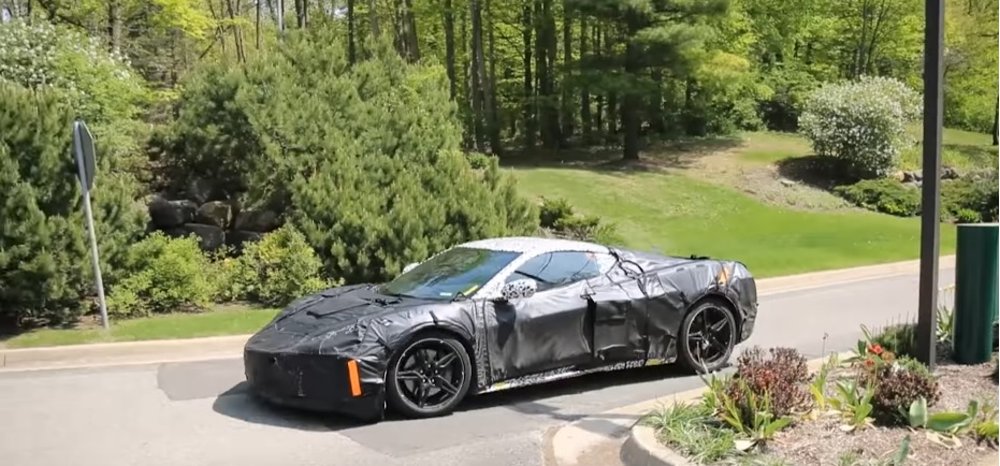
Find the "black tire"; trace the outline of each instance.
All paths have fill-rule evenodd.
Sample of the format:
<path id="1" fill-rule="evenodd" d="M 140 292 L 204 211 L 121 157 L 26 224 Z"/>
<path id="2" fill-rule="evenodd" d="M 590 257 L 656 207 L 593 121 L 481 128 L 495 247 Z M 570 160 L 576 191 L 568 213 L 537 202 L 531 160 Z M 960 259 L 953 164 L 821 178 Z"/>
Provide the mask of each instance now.
<path id="1" fill-rule="evenodd" d="M 472 378 L 472 367 L 469 356 L 461 342 L 449 335 L 439 332 L 425 332 L 419 334 L 398 350 L 390 360 L 386 383 L 387 400 L 391 408 L 409 418 L 424 418 L 446 415 L 453 411 L 464 398 L 468 392 Z"/>
<path id="2" fill-rule="evenodd" d="M 708 299 L 697 304 L 686 314 L 681 324 L 677 343 L 679 360 L 685 367 L 697 373 L 711 373 L 723 368 L 727 365 L 737 341 L 737 327 L 735 317 L 729 305 L 718 299 Z M 708 339 L 702 336 L 708 334 Z"/>

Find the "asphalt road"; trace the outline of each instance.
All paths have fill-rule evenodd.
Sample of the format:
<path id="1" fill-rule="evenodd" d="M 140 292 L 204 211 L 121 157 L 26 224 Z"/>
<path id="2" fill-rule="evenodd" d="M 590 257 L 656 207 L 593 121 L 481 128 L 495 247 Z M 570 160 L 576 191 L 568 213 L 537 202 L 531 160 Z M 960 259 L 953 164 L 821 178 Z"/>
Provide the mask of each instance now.
<path id="1" fill-rule="evenodd" d="M 669 367 L 654 367 L 613 374 L 600 374 L 538 386 L 491 394 L 469 400 L 461 410 L 448 417 L 424 420 L 390 419 L 378 424 L 360 425 L 336 418 L 323 417 L 266 407 L 247 396 L 240 360 L 232 359 L 189 363 L 0 374 L 0 463 L 7 465 L 342 465 L 360 466 L 420 465 L 541 465 L 542 434 L 549 428 L 613 408 L 697 387 L 700 380 Z M 877 326 L 916 318 L 918 281 L 915 275 L 874 280 L 762 297 L 756 333 L 742 348 L 752 345 L 796 347 L 809 357 L 851 348 L 860 334 L 859 325 Z M 941 270 L 941 286 L 953 283 L 954 270 Z"/>

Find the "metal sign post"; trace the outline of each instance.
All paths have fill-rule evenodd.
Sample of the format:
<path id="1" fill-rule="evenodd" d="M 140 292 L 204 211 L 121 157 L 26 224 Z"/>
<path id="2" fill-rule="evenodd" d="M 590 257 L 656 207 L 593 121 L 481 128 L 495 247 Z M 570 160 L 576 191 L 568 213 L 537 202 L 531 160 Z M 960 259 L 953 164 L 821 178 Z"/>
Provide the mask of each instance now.
<path id="1" fill-rule="evenodd" d="M 937 313 L 938 262 L 940 230 L 940 201 L 939 182 L 941 163 L 941 151 L 943 104 L 942 94 L 943 72 L 942 68 L 944 23 L 944 0 L 925 0 L 925 13 L 924 72 L 923 159 L 921 250 L 918 316 L 916 348 L 918 360 L 933 370 L 936 362 L 935 347 L 935 333 Z"/>
<path id="2" fill-rule="evenodd" d="M 92 136 L 84 121 L 75 121 L 73 128 L 73 135 L 74 149 L 83 195 L 85 213 L 91 245 L 93 265 L 99 299 L 102 323 L 104 329 L 108 329 L 109 325 L 102 279 L 99 262 L 99 254 L 91 207 L 90 191 L 96 170 L 96 163 L 94 146 Z"/>

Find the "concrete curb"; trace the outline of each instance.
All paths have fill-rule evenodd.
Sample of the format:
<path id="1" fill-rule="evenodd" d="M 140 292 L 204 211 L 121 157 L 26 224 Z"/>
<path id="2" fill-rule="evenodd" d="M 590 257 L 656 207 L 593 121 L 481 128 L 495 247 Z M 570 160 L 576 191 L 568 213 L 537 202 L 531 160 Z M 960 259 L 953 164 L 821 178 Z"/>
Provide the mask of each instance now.
<path id="1" fill-rule="evenodd" d="M 649 400 L 595 414 L 562 426 L 546 438 L 544 452 L 545 465 L 554 466 L 571 466 L 579 464 L 589 451 L 605 442 L 625 439 L 621 448 L 620 457 L 626 466 L 650 466 L 687 465 L 692 464 L 682 456 L 657 442 L 654 429 L 637 424 L 643 416 L 656 409 L 678 403 L 686 403 L 698 400 L 707 390 L 706 386 Z M 810 373 L 816 372 L 829 356 L 808 361 L 807 368 Z M 850 356 L 850 352 L 837 353 L 841 361 Z"/>
<path id="2" fill-rule="evenodd" d="M 158 340 L 112 343 L 103 343 L 33 348 L 0 350 L 0 372 L 27 370 L 60 369 L 117 365 L 128 365 L 217 359 L 241 356 L 243 348 L 250 335 L 235 335 L 189 339 Z"/>
<path id="3" fill-rule="evenodd" d="M 656 437 L 656 431 L 651 427 L 638 425 L 632 428 L 631 433 L 621 450 L 621 459 L 626 466 L 688 466 L 693 464 L 684 457 L 668 448 L 656 448 L 660 445 Z"/>
<path id="4" fill-rule="evenodd" d="M 251 335 L 237 335 L 201 338 L 114 343 L 104 343 L 19 349 L 0 349 L 0 372 L 25 370 L 61 369 L 102 366 L 150 364 L 179 361 L 191 361 L 241 357 L 244 343 Z M 843 269 L 815 272 L 790 276 L 758 279 L 758 296 L 764 296 L 873 279 L 918 273 L 920 261 L 914 260 Z M 939 257 L 941 269 L 954 267 L 955 255 Z"/>

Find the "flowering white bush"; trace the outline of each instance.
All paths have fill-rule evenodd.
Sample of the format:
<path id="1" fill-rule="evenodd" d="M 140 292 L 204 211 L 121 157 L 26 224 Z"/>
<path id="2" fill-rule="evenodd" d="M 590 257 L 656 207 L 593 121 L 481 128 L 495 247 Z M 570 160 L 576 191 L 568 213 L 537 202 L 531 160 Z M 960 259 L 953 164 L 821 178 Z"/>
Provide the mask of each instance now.
<path id="1" fill-rule="evenodd" d="M 81 116 L 97 122 L 106 122 L 133 117 L 138 111 L 138 104 L 146 94 L 142 79 L 133 72 L 128 64 L 122 57 L 108 52 L 100 41 L 72 29 L 57 27 L 43 21 L 38 21 L 30 25 L 20 20 L 15 20 L 8 23 L 0 23 L 0 81 L 8 81 L 30 88 L 50 88 L 58 91 L 67 98 Z"/>
<path id="2" fill-rule="evenodd" d="M 896 165 L 900 151 L 907 140 L 906 125 L 921 114 L 920 96 L 901 82 L 891 78 L 865 77 L 858 81 L 828 84 L 813 92 L 807 100 L 799 121 L 800 131 L 811 141 L 815 153 L 820 156 L 838 159 L 851 174 L 863 178 L 885 177 Z"/>

